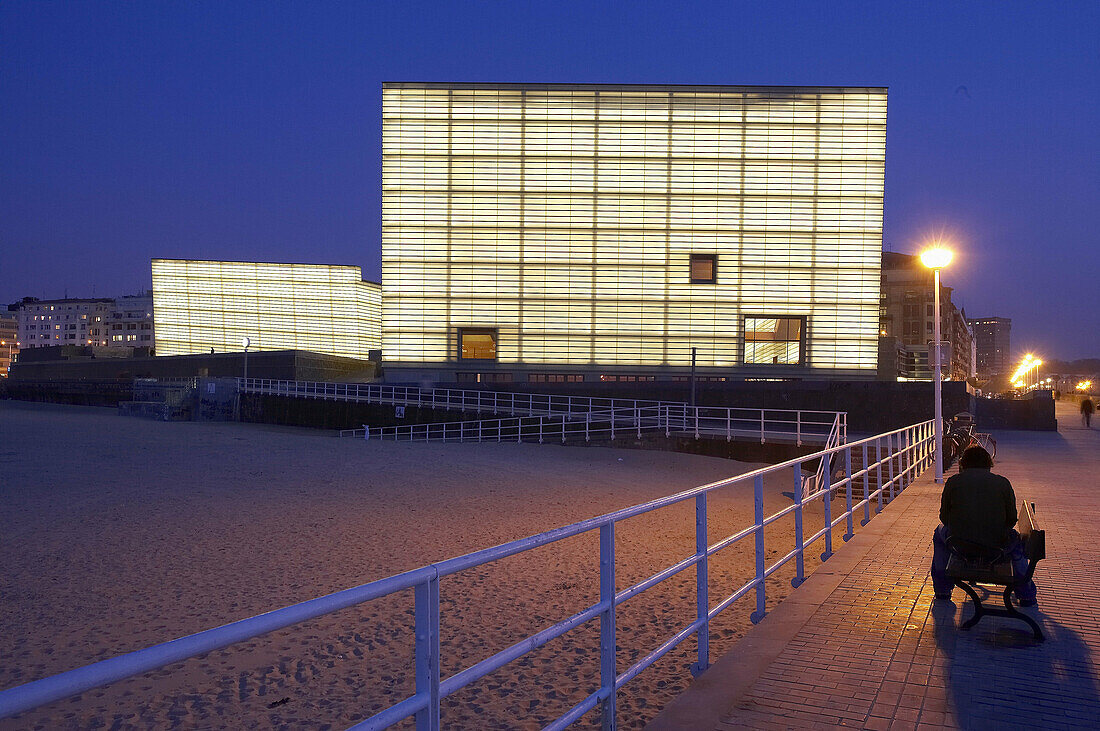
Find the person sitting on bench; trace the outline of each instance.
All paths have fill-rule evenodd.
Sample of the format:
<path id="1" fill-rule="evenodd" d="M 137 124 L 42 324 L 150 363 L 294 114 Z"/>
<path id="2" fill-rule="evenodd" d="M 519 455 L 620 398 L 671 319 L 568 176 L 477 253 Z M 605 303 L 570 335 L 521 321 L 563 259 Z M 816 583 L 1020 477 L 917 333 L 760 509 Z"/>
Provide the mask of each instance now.
<path id="1" fill-rule="evenodd" d="M 1014 528 L 1018 518 L 1015 495 L 1009 479 L 991 472 L 992 459 L 985 449 L 975 446 L 965 450 L 959 462 L 960 472 L 947 480 L 941 497 L 940 524 L 935 530 L 933 537 L 933 555 L 930 572 L 936 599 L 950 600 L 954 581 L 945 575 L 951 551 L 970 546 L 981 552 L 1002 551 L 1006 560 L 1011 560 L 1015 574 L 1022 577 L 1027 572 L 1028 562 L 1020 536 Z M 1014 588 L 1021 607 L 1034 606 L 1036 602 L 1036 587 L 1033 580 Z"/>

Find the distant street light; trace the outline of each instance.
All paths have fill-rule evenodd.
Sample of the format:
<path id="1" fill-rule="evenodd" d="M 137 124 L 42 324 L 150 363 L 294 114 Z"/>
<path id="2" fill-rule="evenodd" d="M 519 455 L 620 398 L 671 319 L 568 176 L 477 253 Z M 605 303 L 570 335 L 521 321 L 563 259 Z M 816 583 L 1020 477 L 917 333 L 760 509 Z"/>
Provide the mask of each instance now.
<path id="1" fill-rule="evenodd" d="M 246 381 L 248 377 L 248 349 L 251 343 L 251 342 L 249 337 L 244 337 L 241 342 L 244 352 L 243 377 Z"/>
<path id="2" fill-rule="evenodd" d="M 940 270 L 951 262 L 954 253 L 945 248 L 938 246 L 924 251 L 920 255 L 921 263 L 934 271 L 934 365 L 933 369 L 934 391 L 935 472 L 935 483 L 943 483 L 943 433 L 942 410 L 941 359 L 941 319 L 940 296 Z"/>

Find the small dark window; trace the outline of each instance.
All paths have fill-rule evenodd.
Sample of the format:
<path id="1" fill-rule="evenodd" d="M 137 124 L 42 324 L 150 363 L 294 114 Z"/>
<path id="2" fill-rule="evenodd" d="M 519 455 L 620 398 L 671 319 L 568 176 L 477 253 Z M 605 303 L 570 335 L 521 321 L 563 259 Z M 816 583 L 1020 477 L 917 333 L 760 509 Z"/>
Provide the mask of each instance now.
<path id="1" fill-rule="evenodd" d="M 528 376 L 528 381 L 534 383 L 568 383 L 583 382 L 584 378 L 583 374 L 567 374 L 545 373 L 530 373 Z"/>
<path id="2" fill-rule="evenodd" d="M 717 258 L 717 254 L 690 254 L 690 282 L 694 284 L 709 283 L 716 283 L 716 278 Z"/>
<path id="3" fill-rule="evenodd" d="M 497 360 L 497 330 L 480 328 L 459 328 L 459 358 L 463 360 Z"/>
<path id="4" fill-rule="evenodd" d="M 491 372 L 487 373 L 467 372 L 456 372 L 456 381 L 460 383 L 509 383 L 513 381 L 513 374 L 509 372 Z"/>

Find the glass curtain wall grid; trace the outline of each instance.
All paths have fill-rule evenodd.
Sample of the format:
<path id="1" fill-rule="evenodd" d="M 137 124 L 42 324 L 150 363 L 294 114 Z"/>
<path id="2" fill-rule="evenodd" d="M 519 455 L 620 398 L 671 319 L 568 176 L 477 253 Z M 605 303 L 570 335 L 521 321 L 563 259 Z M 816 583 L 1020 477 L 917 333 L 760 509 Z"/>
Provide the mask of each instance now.
<path id="1" fill-rule="evenodd" d="M 243 338 L 250 338 L 250 350 L 300 349 L 327 354 L 367 359 L 369 350 L 380 348 L 381 316 L 381 287 L 378 283 L 363 282 L 360 267 L 319 265 L 154 259 L 152 265 L 155 351 L 158 356 L 241 351 Z"/>
<path id="2" fill-rule="evenodd" d="M 886 89 L 563 85 L 490 85 L 388 83 L 383 88 L 383 350 L 387 361 L 420 365 L 459 364 L 462 330 L 494 330 L 498 364 L 618 366 L 687 366 L 695 346 L 699 365 L 746 373 L 873 377 L 876 370 L 886 122 Z M 763 317 L 798 319 L 804 326 L 797 354 L 763 358 L 746 350 L 745 323 Z"/>

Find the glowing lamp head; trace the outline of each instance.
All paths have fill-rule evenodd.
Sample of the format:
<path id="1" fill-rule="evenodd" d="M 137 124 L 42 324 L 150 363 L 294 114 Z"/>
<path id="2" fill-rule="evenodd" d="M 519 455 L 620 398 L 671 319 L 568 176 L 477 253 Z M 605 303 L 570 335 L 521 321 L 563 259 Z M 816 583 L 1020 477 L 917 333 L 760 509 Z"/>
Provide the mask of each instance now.
<path id="1" fill-rule="evenodd" d="M 251 345 L 251 341 L 249 337 L 246 337 L 242 338 L 241 343 L 242 347 L 247 350 L 250 346 Z"/>
<path id="2" fill-rule="evenodd" d="M 949 249 L 937 247 L 926 250 L 920 254 L 920 258 L 923 265 L 931 269 L 940 269 L 946 267 L 952 260 L 953 254 Z"/>

